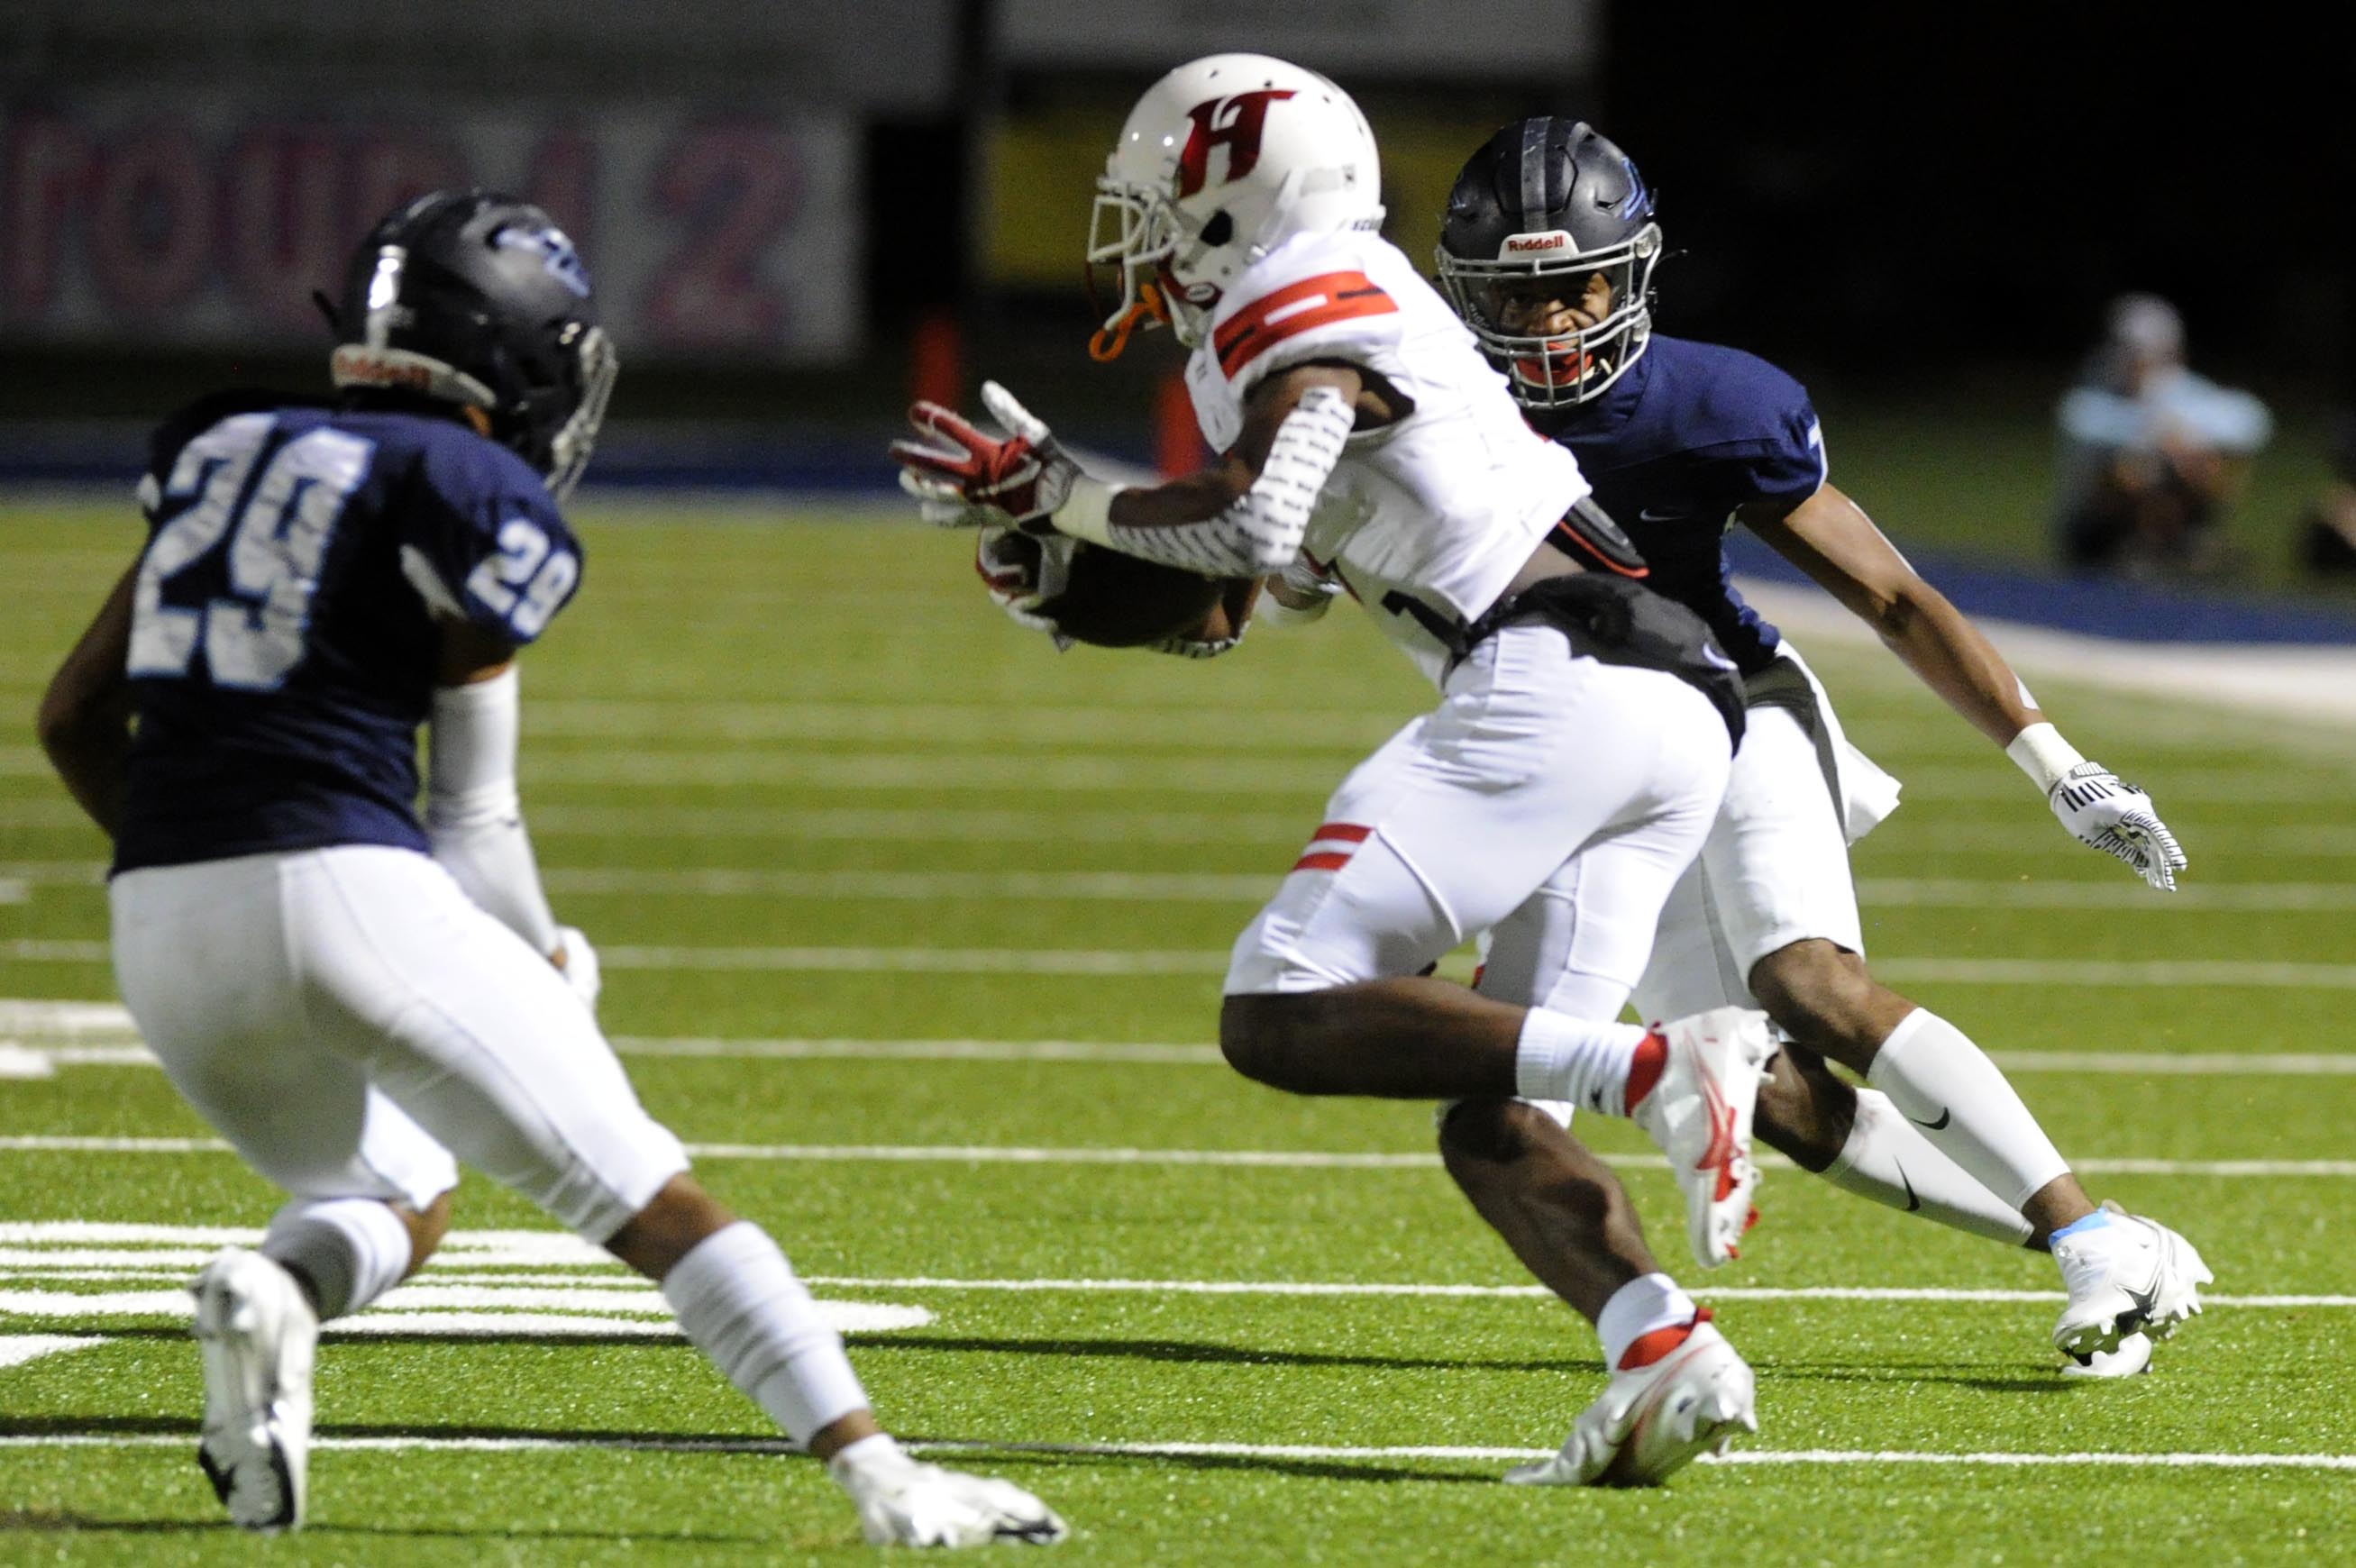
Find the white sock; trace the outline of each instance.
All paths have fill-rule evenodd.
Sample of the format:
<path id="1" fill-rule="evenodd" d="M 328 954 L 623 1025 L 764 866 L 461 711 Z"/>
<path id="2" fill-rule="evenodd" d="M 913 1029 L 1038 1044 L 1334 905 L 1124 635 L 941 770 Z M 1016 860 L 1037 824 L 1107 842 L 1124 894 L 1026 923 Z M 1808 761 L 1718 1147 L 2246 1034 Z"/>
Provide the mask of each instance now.
<path id="1" fill-rule="evenodd" d="M 849 1471 L 916 1463 L 890 1434 L 877 1433 L 844 1445 L 828 1460 L 829 1473 L 841 1482 Z"/>
<path id="2" fill-rule="evenodd" d="M 262 1253 L 307 1282 L 317 1295 L 318 1317 L 324 1321 L 363 1309 L 400 1282 L 412 1263 L 412 1242 L 406 1224 L 387 1203 L 368 1199 L 296 1200 L 285 1204 L 273 1217 L 259 1250 Z"/>
<path id="3" fill-rule="evenodd" d="M 1627 1085 L 1633 1054 L 1648 1031 L 1639 1026 L 1610 1022 L 1592 1022 L 1540 1007 L 1528 1009 L 1519 1038 L 1516 1059 L 1517 1092 L 1533 1100 L 1569 1101 L 1580 1107 L 1615 1116 L 1625 1116 Z"/>
<path id="4" fill-rule="evenodd" d="M 1692 1323 L 1697 1313 L 1697 1304 L 1666 1274 L 1654 1273 L 1628 1282 L 1609 1298 L 1596 1322 L 1607 1371 L 1616 1371 L 1631 1346 L 1648 1333 Z"/>
<path id="5" fill-rule="evenodd" d="M 2070 1168 L 2000 1071 L 1967 1036 L 1925 1008 L 1918 1008 L 1900 1022 L 1879 1047 L 1866 1076 L 1926 1138 L 1995 1197 L 2017 1210 L 2040 1189 Z"/>
<path id="6" fill-rule="evenodd" d="M 2011 1245 L 2024 1245 L 2033 1230 L 2028 1219 L 2003 1203 L 1936 1147 L 1879 1091 L 1858 1090 L 1854 1125 L 1835 1163 L 1821 1173 L 1824 1179 L 1843 1189 L 1952 1227 Z"/>
<path id="7" fill-rule="evenodd" d="M 800 1445 L 846 1415 L 869 1407 L 869 1401 L 847 1359 L 839 1335 L 819 1317 L 813 1300 L 774 1241 L 755 1224 L 741 1221 L 706 1237 L 675 1264 L 660 1287 L 686 1337 L 706 1353 L 730 1380 Z"/>

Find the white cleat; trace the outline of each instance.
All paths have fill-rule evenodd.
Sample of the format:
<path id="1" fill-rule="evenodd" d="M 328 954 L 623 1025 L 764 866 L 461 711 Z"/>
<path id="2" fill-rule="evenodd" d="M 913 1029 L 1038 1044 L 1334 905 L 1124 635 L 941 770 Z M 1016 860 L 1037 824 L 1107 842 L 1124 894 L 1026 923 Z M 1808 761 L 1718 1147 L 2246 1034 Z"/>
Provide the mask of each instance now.
<path id="1" fill-rule="evenodd" d="M 2068 1378 L 2094 1380 L 2118 1380 L 2145 1373 L 2149 1371 L 2153 1349 L 2151 1339 L 2141 1331 L 2123 1338 L 2115 1350 L 2072 1357 L 2062 1368 L 2062 1374 Z"/>
<path id="2" fill-rule="evenodd" d="M 1634 1110 L 1633 1118 L 1666 1155 L 1687 1200 L 1690 1245 L 1700 1266 L 1714 1269 L 1737 1255 L 1740 1240 L 1755 1218 L 1753 1204 L 1759 1176 L 1751 1147 L 1753 1112 L 1762 1072 L 1776 1050 L 1764 1012 L 1727 1007 L 1653 1027 L 1668 1047 L 1663 1075 Z"/>
<path id="3" fill-rule="evenodd" d="M 2197 1290 L 2214 1277 L 2191 1244 L 2167 1226 L 2129 1213 L 2109 1200 L 2102 1205 L 2109 1224 L 2055 1241 L 2052 1253 L 2062 1272 L 2068 1300 L 2052 1334 L 2055 1347 L 2076 1359 L 2116 1352 L 2124 1340 L 2139 1332 L 2154 1343 L 2168 1339 L 2182 1322 L 2202 1311 Z"/>
<path id="4" fill-rule="evenodd" d="M 294 1278 L 277 1264 L 256 1253 L 230 1246 L 212 1257 L 191 1285 L 206 1388 L 206 1408 L 198 1459 L 235 1524 L 250 1530 L 273 1532 L 298 1528 L 303 1521 L 313 1413 L 312 1382 L 318 1325 L 316 1317 Z"/>
<path id="5" fill-rule="evenodd" d="M 1062 1541 L 1069 1531 L 1062 1520 L 1037 1498 L 1007 1481 L 960 1473 L 917 1461 L 894 1445 L 856 1456 L 839 1455 L 828 1462 L 830 1474 L 850 1494 L 857 1509 L 864 1538 L 870 1544 L 957 1548 L 1004 1543 L 1044 1545 Z"/>
<path id="6" fill-rule="evenodd" d="M 1754 1373 L 1707 1318 L 1700 1319 L 1684 1343 L 1649 1366 L 1614 1372 L 1604 1393 L 1580 1414 L 1559 1454 L 1545 1461 L 1517 1467 L 1504 1477 L 1511 1485 L 1655 1486 L 1706 1451 L 1724 1453 L 1738 1432 L 1757 1433 Z"/>

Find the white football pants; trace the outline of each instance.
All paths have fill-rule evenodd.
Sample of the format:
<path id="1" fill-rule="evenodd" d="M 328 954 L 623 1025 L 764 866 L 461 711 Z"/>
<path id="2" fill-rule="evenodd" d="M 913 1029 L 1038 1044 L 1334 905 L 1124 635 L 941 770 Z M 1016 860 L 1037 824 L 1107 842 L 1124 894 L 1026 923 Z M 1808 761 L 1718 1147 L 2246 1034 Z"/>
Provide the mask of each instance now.
<path id="1" fill-rule="evenodd" d="M 1861 955 L 1864 945 L 1845 828 L 1843 741 L 1825 697 L 1794 654 L 1753 679 L 1746 735 L 1729 778 L 1723 803 L 1697 858 L 1678 881 L 1663 912 L 1651 962 L 1635 991 L 1636 1003 L 1647 1020 L 1675 1019 L 1724 1006 L 1757 1007 L 1748 978 L 1760 959 L 1803 939 L 1823 939 Z M 1872 769 L 1859 755 L 1847 768 Z"/>
<path id="2" fill-rule="evenodd" d="M 1724 723 L 1704 696 L 1672 676 L 1577 656 L 1560 631 L 1525 623 L 1484 641 L 1448 678 L 1440 708 L 1408 725 L 1347 777 L 1327 805 L 1324 823 L 1274 898 L 1237 941 L 1226 987 L 1228 994 L 1304 991 L 1419 972 L 1474 933 L 1494 930 L 1480 989 L 1508 1002 L 1547 1005 L 1587 1019 L 1615 1019 L 1645 965 L 1664 901 L 1703 842 L 1727 783 L 1730 752 Z"/>
<path id="3" fill-rule="evenodd" d="M 375 1198 L 423 1208 L 456 1183 L 454 1156 L 528 1197 L 577 1233 L 602 1243 L 688 1166 L 680 1143 L 645 1112 L 591 1014 L 546 959 L 470 901 L 429 857 L 387 847 L 348 846 L 128 871 L 111 882 L 114 959 L 121 995 L 177 1088 L 259 1173 L 299 1198 Z"/>

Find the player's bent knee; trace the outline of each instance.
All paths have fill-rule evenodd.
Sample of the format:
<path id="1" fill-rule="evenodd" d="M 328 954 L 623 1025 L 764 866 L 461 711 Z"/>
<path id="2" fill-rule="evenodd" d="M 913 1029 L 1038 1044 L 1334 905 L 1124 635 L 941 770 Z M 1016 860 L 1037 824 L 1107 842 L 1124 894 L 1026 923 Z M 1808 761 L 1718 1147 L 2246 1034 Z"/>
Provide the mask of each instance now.
<path id="1" fill-rule="evenodd" d="M 1790 944 L 1761 960 L 1750 975 L 1751 988 L 1776 1024 L 1804 1045 L 1851 1066 L 1859 1068 L 1912 1005 L 1873 980 L 1863 957 L 1826 940 L 1811 939 Z"/>
<path id="2" fill-rule="evenodd" d="M 1529 1151 L 1540 1123 L 1551 1127 L 1558 1125 L 1527 1101 L 1494 1097 L 1461 1100 L 1449 1106 L 1440 1123 L 1439 1142 L 1443 1160 L 1451 1171 L 1458 1171 L 1461 1166 L 1509 1164 Z"/>
<path id="3" fill-rule="evenodd" d="M 1316 999 L 1312 994 L 1230 994 L 1223 1003 L 1220 1023 L 1220 1047 L 1224 1059 L 1243 1076 L 1273 1088 L 1299 1091 L 1302 1088 L 1298 1067 L 1305 1039 L 1313 1033 Z"/>

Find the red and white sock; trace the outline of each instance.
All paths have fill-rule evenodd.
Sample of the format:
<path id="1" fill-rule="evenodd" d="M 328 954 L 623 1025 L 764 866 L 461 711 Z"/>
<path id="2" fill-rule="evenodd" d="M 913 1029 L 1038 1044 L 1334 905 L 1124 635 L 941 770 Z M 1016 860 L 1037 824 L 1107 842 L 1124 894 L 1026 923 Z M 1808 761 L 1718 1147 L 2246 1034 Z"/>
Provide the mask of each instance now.
<path id="1" fill-rule="evenodd" d="M 1683 1344 L 1697 1324 L 1708 1319 L 1706 1312 L 1665 1274 L 1655 1273 L 1629 1281 L 1609 1298 L 1596 1323 L 1607 1367 L 1616 1371 L 1651 1364 Z"/>
<path id="2" fill-rule="evenodd" d="M 1516 1059 L 1517 1093 L 1529 1099 L 1569 1102 L 1579 1108 L 1612 1115 L 1628 1115 L 1643 1092 L 1631 1093 L 1645 1042 L 1658 1040 L 1640 1026 L 1585 1020 L 1541 1007 L 1527 1011 L 1518 1041 Z M 1644 1090 L 1660 1075 L 1657 1062 L 1650 1068 Z"/>

